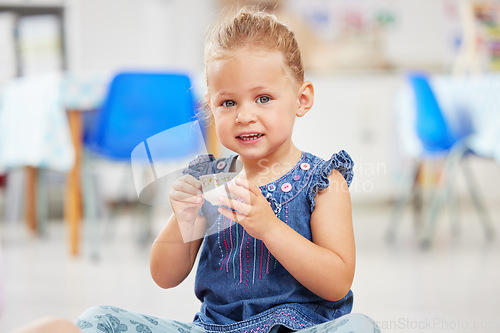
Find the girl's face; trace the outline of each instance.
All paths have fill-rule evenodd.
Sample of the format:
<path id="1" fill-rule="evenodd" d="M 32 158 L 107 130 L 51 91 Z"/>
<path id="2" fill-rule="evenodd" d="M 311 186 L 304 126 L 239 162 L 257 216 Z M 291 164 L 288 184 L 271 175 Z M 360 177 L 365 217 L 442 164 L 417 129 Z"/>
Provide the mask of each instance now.
<path id="1" fill-rule="evenodd" d="M 312 105 L 312 96 L 309 105 L 304 105 L 304 86 L 312 94 L 312 85 L 308 82 L 301 86 L 285 73 L 285 66 L 282 54 L 278 52 L 249 47 L 236 50 L 220 60 L 215 60 L 209 63 L 207 70 L 208 91 L 206 96 L 214 117 L 216 130 L 220 141 L 227 148 L 239 154 L 242 159 L 260 159 L 267 158 L 271 162 L 286 159 L 293 146 L 291 140 L 292 133 L 295 117 L 304 115 Z"/>

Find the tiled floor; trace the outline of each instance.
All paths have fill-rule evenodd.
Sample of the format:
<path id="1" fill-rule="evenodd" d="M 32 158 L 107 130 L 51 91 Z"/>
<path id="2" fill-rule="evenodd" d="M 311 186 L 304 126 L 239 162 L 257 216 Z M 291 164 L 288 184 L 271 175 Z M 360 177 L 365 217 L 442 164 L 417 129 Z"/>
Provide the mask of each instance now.
<path id="1" fill-rule="evenodd" d="M 384 242 L 383 236 L 390 213 L 390 205 L 354 204 L 354 215 L 357 244 L 357 270 L 353 288 L 355 295 L 354 311 L 367 314 L 374 318 L 386 332 L 500 332 L 500 239 L 487 245 L 476 215 L 468 205 L 461 210 L 461 234 L 453 238 L 449 229 L 450 222 L 445 214 L 440 220 L 434 246 L 428 251 L 421 250 L 413 233 L 409 212 L 403 218 L 402 227 L 394 243 L 390 245 Z M 135 218 L 125 217 L 103 226 L 103 239 L 98 262 L 91 261 L 87 248 L 80 258 L 71 258 L 67 253 L 66 232 L 61 222 L 51 222 L 46 238 L 35 238 L 27 234 L 22 224 L 0 224 L 3 255 L 4 307 L 0 319 L 0 332 L 4 332 L 25 322 L 41 316 L 56 315 L 73 320 L 86 308 L 98 304 L 111 304 L 154 315 L 165 316 L 182 320 L 191 320 L 199 305 L 193 294 L 193 274 L 178 288 L 165 291 L 156 286 L 149 276 L 148 259 L 149 247 L 140 245 L 137 241 L 141 228 Z M 490 206 L 496 229 L 500 231 L 500 206 L 493 201 Z M 109 230 L 114 230 L 115 234 L 109 238 Z"/>

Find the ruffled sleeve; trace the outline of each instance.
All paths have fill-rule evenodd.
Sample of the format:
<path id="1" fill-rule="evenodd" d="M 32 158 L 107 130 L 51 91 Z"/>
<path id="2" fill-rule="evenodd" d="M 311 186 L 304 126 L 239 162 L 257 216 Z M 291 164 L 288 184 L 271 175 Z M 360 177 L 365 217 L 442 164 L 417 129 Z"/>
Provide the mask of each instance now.
<path id="1" fill-rule="evenodd" d="M 353 178 L 353 171 L 354 163 L 349 155 L 346 151 L 342 150 L 337 153 L 333 154 L 329 160 L 324 161 L 319 164 L 311 180 L 311 184 L 309 188 L 308 196 L 308 200 L 310 204 L 310 211 L 313 212 L 315 207 L 315 197 L 318 191 L 325 189 L 329 186 L 329 181 L 328 177 L 334 168 L 339 171 L 346 181 L 349 187 Z"/>
<path id="2" fill-rule="evenodd" d="M 212 163 L 215 159 L 214 155 L 210 154 L 204 154 L 196 156 L 191 162 L 190 160 L 188 167 L 183 170 L 183 174 L 189 174 L 198 179 L 201 175 L 205 175 L 211 173 L 210 169 Z"/>

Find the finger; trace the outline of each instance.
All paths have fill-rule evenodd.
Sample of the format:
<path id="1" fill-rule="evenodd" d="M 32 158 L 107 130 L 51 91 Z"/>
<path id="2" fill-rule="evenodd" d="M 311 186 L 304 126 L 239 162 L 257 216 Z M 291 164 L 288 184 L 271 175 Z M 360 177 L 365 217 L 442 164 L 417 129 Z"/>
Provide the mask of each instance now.
<path id="1" fill-rule="evenodd" d="M 231 198 L 241 199 L 243 202 L 250 205 L 252 201 L 251 194 L 251 192 L 247 189 L 238 185 L 230 184 L 229 183 L 228 188 L 228 189 L 231 195 Z"/>
<path id="2" fill-rule="evenodd" d="M 187 203 L 198 204 L 203 203 L 204 199 L 201 195 L 192 195 L 182 192 L 176 191 L 172 191 L 169 196 L 171 200 L 178 202 Z"/>
<path id="3" fill-rule="evenodd" d="M 201 194 L 196 194 L 188 193 L 181 191 L 172 190 L 169 194 L 169 198 L 172 200 L 185 202 L 189 202 L 194 203 L 203 202 L 203 198 Z"/>
<path id="4" fill-rule="evenodd" d="M 255 195 L 261 195 L 261 192 L 259 187 L 251 183 L 245 178 L 241 177 L 237 177 L 236 179 L 235 177 L 235 184 L 239 186 L 243 187 Z"/>
<path id="5" fill-rule="evenodd" d="M 243 187 L 248 188 L 249 184 L 249 182 L 245 175 L 238 175 L 238 176 L 234 178 L 234 182 L 238 185 Z"/>
<path id="6" fill-rule="evenodd" d="M 183 177 L 175 182 L 174 183 L 172 187 L 174 191 L 184 192 L 191 195 L 201 195 L 202 193 L 201 189 L 197 187 L 196 188 L 196 184 L 184 181 Z"/>
<path id="7" fill-rule="evenodd" d="M 219 197 L 219 201 L 221 204 L 236 210 L 237 211 L 242 215 L 247 216 L 250 212 L 251 208 L 252 207 L 247 204 L 239 201 L 229 199 L 224 197 Z"/>
<path id="8" fill-rule="evenodd" d="M 182 179 L 182 180 L 193 187 L 201 190 L 202 186 L 200 181 L 191 175 L 189 174 L 187 174 L 180 178 Z"/>
<path id="9" fill-rule="evenodd" d="M 218 209 L 219 213 L 220 213 L 226 217 L 236 222 L 241 223 L 246 216 L 237 212 L 233 211 L 221 206 L 220 205 Z"/>
<path id="10" fill-rule="evenodd" d="M 197 189 L 186 183 L 180 180 L 178 180 L 173 184 L 172 189 L 169 194 L 169 198 L 178 201 L 197 203 L 203 201 L 202 194 L 201 190 Z"/>

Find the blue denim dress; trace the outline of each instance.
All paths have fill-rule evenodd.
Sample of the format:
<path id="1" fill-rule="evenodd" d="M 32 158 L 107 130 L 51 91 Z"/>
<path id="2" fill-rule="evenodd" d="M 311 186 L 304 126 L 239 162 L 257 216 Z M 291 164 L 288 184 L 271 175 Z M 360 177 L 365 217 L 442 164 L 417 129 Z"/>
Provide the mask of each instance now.
<path id="1" fill-rule="evenodd" d="M 202 246 L 195 284 L 195 293 L 202 303 L 201 310 L 196 315 L 194 321 L 208 332 L 268 332 L 282 326 L 292 330 L 298 330 L 330 321 L 351 312 L 353 297 L 352 290 L 339 301 L 328 301 L 312 293 L 298 282 L 270 253 L 263 242 L 248 235 L 240 225 L 218 213 L 217 208 L 206 201 L 199 213 L 207 218 L 209 230 Z M 269 202 L 277 217 L 307 239 L 311 240 L 310 218 L 315 206 L 315 196 L 318 191 L 329 186 L 328 176 L 333 169 L 337 169 L 350 185 L 353 175 L 353 162 L 348 154 L 343 150 L 335 154 L 328 160 L 324 160 L 307 152 L 303 152 L 300 161 L 287 173 L 275 181 L 259 188 Z M 200 175 L 229 171 L 237 157 L 233 155 L 227 158 L 215 159 L 213 155 L 200 155 L 183 171 L 199 179 Z"/>

